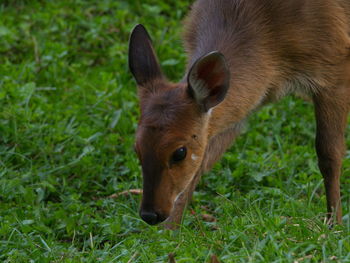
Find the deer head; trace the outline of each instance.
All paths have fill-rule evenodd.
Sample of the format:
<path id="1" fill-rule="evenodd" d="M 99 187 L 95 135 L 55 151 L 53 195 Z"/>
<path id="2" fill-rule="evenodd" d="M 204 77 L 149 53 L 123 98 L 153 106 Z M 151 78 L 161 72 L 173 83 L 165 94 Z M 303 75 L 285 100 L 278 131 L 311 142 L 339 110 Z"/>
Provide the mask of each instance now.
<path id="1" fill-rule="evenodd" d="M 229 86 L 229 71 L 223 55 L 218 52 L 212 52 L 198 59 L 191 67 L 185 78 L 187 80 L 176 84 L 169 82 L 162 73 L 148 33 L 142 25 L 137 25 L 131 34 L 129 46 L 129 67 L 137 83 L 140 102 L 141 115 L 136 134 L 135 150 L 142 166 L 143 184 L 143 195 L 140 213 L 141 218 L 149 224 L 156 224 L 165 220 L 170 214 L 176 199 L 189 185 L 200 167 L 207 147 L 208 137 L 208 126 L 211 109 L 224 100 Z"/>

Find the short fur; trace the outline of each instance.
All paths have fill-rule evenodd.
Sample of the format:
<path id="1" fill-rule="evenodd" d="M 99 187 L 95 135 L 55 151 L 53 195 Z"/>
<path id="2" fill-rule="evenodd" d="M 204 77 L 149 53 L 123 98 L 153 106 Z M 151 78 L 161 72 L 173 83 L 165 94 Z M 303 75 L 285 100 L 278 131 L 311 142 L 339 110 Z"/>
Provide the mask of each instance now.
<path id="1" fill-rule="evenodd" d="M 210 169 L 230 145 L 239 132 L 241 125 L 250 113 L 267 103 L 275 101 L 292 92 L 299 93 L 314 101 L 317 126 L 316 147 L 319 160 L 319 166 L 325 182 L 329 220 L 335 213 L 338 223 L 342 221 L 339 184 L 341 161 L 345 150 L 344 135 L 350 100 L 350 0 L 199 0 L 194 3 L 185 23 L 184 43 L 188 54 L 188 65 L 184 79 L 203 56 L 213 51 L 219 51 L 225 58 L 229 73 L 229 88 L 224 100 L 212 109 L 212 113 L 208 114 L 202 110 L 197 100 L 189 95 L 189 83 L 171 84 L 162 77 L 156 78 L 150 76 L 139 88 L 142 115 L 137 135 L 137 146 L 143 169 L 144 181 L 144 200 L 141 209 L 150 209 L 161 215 L 156 223 L 166 218 L 169 224 L 180 222 L 183 209 L 191 196 L 202 173 Z M 199 157 L 195 161 L 189 157 L 182 163 L 173 167 L 169 167 L 169 159 L 176 148 L 184 145 L 189 149 L 189 155 L 194 154 Z M 210 88 L 211 79 L 205 79 L 209 92 L 221 84 L 215 83 Z M 132 63 L 137 63 L 137 56 L 131 56 Z M 155 152 L 160 152 L 160 157 L 154 157 Z M 224 66 L 221 74 L 224 83 Z M 209 70 L 214 65 L 206 65 Z"/>

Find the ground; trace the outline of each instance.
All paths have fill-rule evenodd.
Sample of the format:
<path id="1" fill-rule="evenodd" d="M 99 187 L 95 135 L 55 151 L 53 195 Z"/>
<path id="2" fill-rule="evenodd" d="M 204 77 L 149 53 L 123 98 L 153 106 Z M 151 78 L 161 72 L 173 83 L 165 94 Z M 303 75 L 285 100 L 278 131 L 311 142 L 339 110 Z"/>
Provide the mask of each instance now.
<path id="1" fill-rule="evenodd" d="M 172 81 L 180 80 L 184 69 L 186 58 L 181 42 L 182 20 L 189 8 L 189 1 L 123 0 L 67 0 L 57 1 L 3 0 L 0 6 L 0 262 L 167 262 L 169 253 L 174 253 L 177 262 L 207 262 L 213 253 L 223 262 L 350 262 L 350 222 L 349 218 L 350 196 L 350 168 L 349 151 L 345 156 L 342 183 L 344 225 L 330 229 L 324 223 L 326 205 L 322 178 L 318 170 L 314 144 L 315 124 L 312 104 L 290 96 L 277 104 L 268 106 L 252 116 L 245 131 L 212 171 L 204 176 L 195 194 L 193 203 L 187 211 L 181 228 L 173 232 L 145 224 L 138 216 L 140 195 L 110 196 L 125 190 L 142 188 L 139 163 L 133 151 L 134 133 L 139 114 L 135 83 L 127 67 L 127 44 L 130 31 L 138 23 L 143 23 L 151 34 L 164 71 Z"/>

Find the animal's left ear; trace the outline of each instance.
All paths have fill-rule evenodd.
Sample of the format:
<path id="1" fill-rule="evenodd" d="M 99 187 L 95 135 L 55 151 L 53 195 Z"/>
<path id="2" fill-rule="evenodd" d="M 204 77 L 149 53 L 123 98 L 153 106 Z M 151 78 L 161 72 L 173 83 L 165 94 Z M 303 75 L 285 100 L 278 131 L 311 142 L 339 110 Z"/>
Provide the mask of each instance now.
<path id="1" fill-rule="evenodd" d="M 211 108 L 223 101 L 226 95 L 227 91 L 229 87 L 230 77 L 230 73 L 224 57 L 222 53 L 215 51 L 202 57 L 196 61 L 189 71 L 187 80 L 188 84 L 188 90 L 190 95 L 195 99 L 197 103 L 201 105 L 205 112 L 206 112 Z"/>

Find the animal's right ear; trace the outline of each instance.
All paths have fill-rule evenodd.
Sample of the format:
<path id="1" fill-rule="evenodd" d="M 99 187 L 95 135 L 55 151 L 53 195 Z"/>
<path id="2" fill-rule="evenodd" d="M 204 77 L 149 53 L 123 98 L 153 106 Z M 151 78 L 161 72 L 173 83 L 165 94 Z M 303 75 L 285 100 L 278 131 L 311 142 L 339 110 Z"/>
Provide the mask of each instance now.
<path id="1" fill-rule="evenodd" d="M 188 91 L 190 95 L 202 108 L 206 112 L 220 103 L 224 100 L 227 93 L 229 87 L 230 75 L 229 69 L 224 56 L 221 52 L 214 51 L 198 59 L 191 68 L 188 74 Z"/>
<path id="2" fill-rule="evenodd" d="M 129 67 L 132 73 L 136 80 L 137 84 L 142 86 L 146 83 L 158 78 L 162 78 L 162 75 L 159 63 L 157 59 L 156 55 L 152 46 L 152 42 L 148 33 L 143 25 L 139 24 L 133 30 L 130 37 L 129 46 Z"/>

